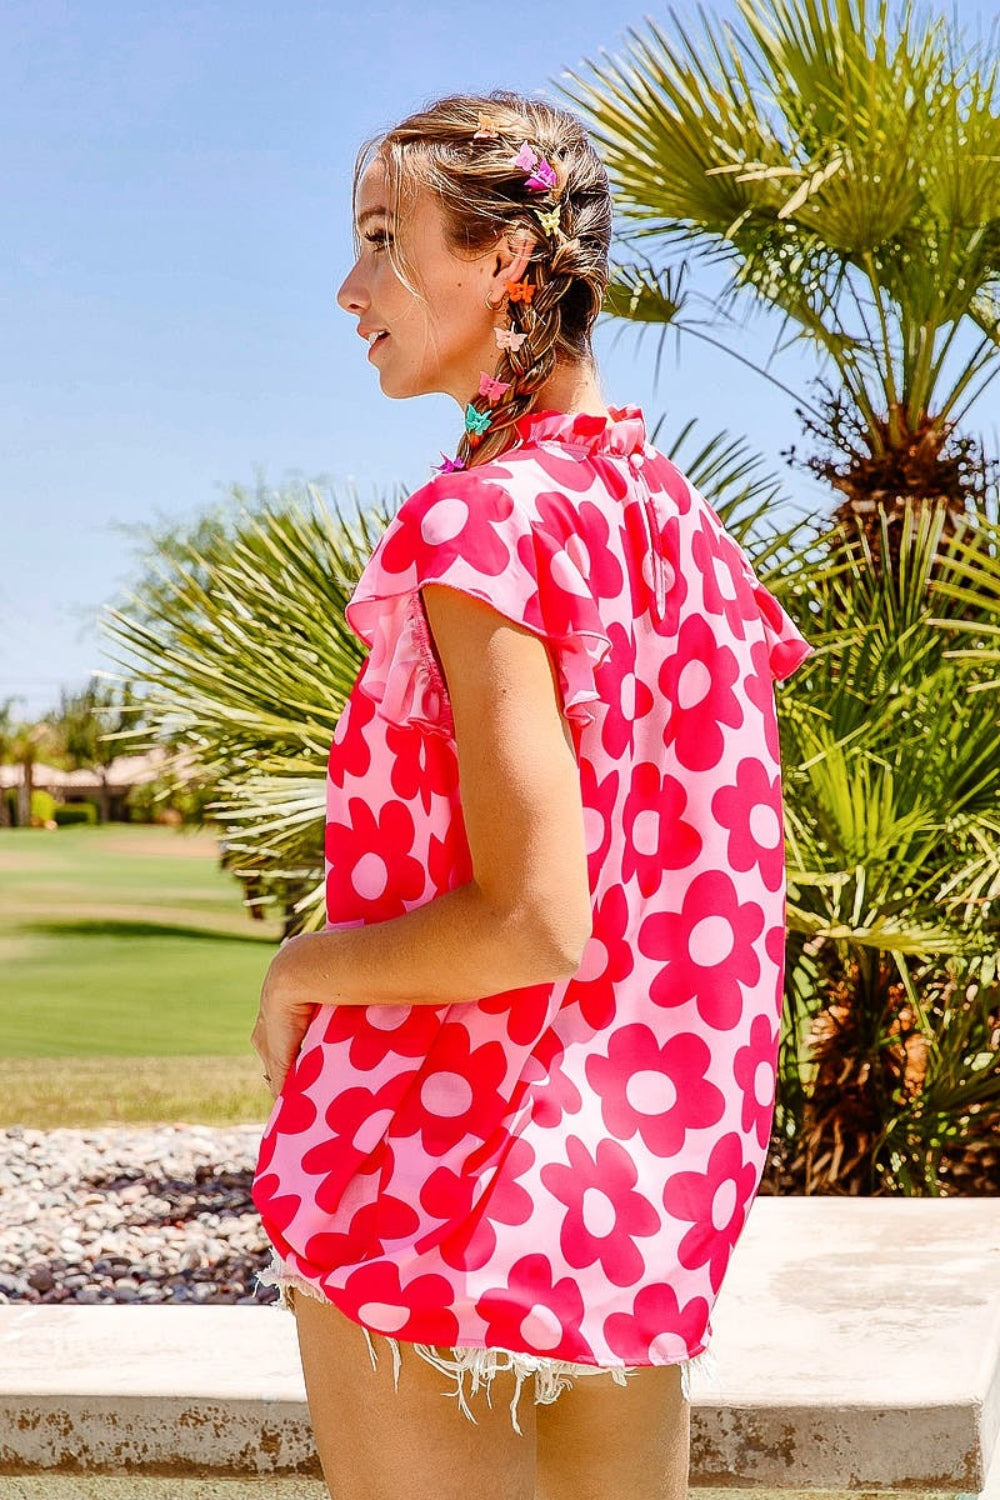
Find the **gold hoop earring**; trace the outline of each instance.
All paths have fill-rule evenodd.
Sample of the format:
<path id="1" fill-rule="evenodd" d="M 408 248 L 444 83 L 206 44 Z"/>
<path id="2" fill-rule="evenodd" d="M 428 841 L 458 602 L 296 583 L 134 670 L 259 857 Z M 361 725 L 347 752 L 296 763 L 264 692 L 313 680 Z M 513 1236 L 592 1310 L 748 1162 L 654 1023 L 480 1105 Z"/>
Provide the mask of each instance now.
<path id="1" fill-rule="evenodd" d="M 500 302 L 495 304 L 490 301 L 488 291 L 484 297 L 484 304 L 489 311 L 496 312 L 500 311 L 507 299 L 507 292 L 503 293 Z"/>

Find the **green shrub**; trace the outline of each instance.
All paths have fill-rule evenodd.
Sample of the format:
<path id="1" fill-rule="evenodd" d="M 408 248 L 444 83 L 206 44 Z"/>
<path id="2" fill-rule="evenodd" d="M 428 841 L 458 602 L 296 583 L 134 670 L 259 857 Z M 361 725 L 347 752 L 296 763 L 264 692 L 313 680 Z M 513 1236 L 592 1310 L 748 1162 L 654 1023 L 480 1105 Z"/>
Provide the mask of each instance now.
<path id="1" fill-rule="evenodd" d="M 47 791 L 40 789 L 34 789 L 31 794 L 30 807 L 32 824 L 46 825 L 52 822 L 55 814 L 56 804 L 55 798 Z"/>
<path id="2" fill-rule="evenodd" d="M 55 804 L 53 813 L 54 819 L 58 826 L 86 825 L 90 826 L 98 824 L 97 807 L 90 801 L 71 804 Z"/>

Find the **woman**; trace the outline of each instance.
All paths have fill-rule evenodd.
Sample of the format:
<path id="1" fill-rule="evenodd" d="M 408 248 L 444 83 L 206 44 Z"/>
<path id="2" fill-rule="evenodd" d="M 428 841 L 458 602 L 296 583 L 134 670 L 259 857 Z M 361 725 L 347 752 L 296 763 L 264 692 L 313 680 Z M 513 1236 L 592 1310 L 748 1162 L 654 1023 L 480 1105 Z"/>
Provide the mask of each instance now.
<path id="1" fill-rule="evenodd" d="M 607 281 L 612 212 L 606 174 L 578 119 L 547 104 L 503 92 L 439 100 L 362 149 L 354 178 L 358 259 L 338 292 L 391 398 L 446 391 L 465 412 L 459 453 L 399 507 L 348 602 L 347 621 L 370 650 L 336 728 L 329 764 L 326 930 L 289 941 L 270 965 L 252 1038 L 276 1101 L 263 1137 L 252 1195 L 276 1254 L 260 1282 L 278 1285 L 296 1320 L 310 1409 L 325 1478 L 335 1498 L 487 1496 L 641 1500 L 687 1494 L 690 1365 L 707 1354 L 712 1306 L 761 1177 L 771 1122 L 782 987 L 784 868 L 774 681 L 791 673 L 810 650 L 701 497 L 647 441 L 641 411 L 604 404 L 589 342 Z M 517 1399 L 530 1377 L 535 1403 Z"/>

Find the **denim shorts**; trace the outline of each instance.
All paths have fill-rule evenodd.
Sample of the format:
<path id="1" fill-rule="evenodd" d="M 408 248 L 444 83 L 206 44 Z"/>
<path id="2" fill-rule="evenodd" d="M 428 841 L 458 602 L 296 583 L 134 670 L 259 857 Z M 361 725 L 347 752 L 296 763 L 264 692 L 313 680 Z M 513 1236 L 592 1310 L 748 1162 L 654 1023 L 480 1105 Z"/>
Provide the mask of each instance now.
<path id="1" fill-rule="evenodd" d="M 490 1406 L 493 1377 L 499 1372 L 512 1371 L 516 1381 L 510 1408 L 513 1430 L 521 1435 L 516 1414 L 522 1386 L 527 1378 L 533 1378 L 535 1404 L 551 1405 L 565 1389 L 571 1388 L 575 1378 L 608 1374 L 616 1384 L 623 1386 L 638 1367 L 603 1367 L 532 1355 L 496 1347 L 452 1348 L 445 1354 L 431 1345 L 406 1343 L 416 1356 L 454 1381 L 454 1388 L 443 1393 L 456 1398 L 459 1409 L 472 1423 L 476 1421 L 467 1401 L 466 1380 L 473 1395 L 484 1385 Z M 323 1302 L 329 1301 L 316 1287 L 290 1269 L 273 1252 L 270 1264 L 253 1278 L 260 1285 L 275 1285 L 279 1292 L 278 1307 L 294 1312 L 290 1293 L 294 1290 Z M 681 1391 L 685 1400 L 691 1399 L 691 1375 L 695 1370 L 706 1377 L 710 1386 L 720 1384 L 713 1351 L 706 1349 L 694 1357 L 681 1362 Z M 393 1363 L 394 1383 L 397 1391 L 402 1357 L 400 1341 L 380 1333 L 390 1347 Z M 377 1367 L 377 1355 L 368 1329 L 359 1324 L 365 1337 L 373 1369 Z"/>

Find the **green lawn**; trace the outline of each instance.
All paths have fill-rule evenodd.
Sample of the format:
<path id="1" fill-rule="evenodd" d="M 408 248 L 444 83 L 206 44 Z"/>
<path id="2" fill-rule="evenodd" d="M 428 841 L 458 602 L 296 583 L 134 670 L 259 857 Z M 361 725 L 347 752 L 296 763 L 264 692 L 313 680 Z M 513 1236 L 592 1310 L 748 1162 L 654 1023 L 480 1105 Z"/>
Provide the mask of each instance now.
<path id="1" fill-rule="evenodd" d="M 261 980 L 273 953 L 277 927 L 252 921 L 242 906 L 238 882 L 220 870 L 214 836 L 153 827 L 111 825 L 57 830 L 3 830 L 0 843 L 0 1123 L 98 1123 L 104 1119 L 255 1119 L 266 1115 L 271 1097 L 258 1089 L 259 1067 L 249 1042 Z"/>

